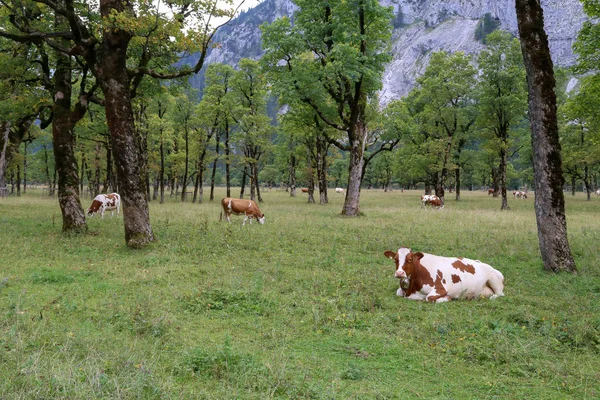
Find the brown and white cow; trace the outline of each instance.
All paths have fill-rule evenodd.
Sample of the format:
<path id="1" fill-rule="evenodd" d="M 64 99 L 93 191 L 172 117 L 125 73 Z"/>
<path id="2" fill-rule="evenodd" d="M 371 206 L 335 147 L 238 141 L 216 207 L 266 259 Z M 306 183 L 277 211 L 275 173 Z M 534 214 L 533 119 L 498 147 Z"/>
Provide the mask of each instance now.
<path id="1" fill-rule="evenodd" d="M 227 221 L 231 222 L 230 218 L 231 214 L 239 215 L 244 214 L 243 226 L 249 218 L 251 224 L 253 219 L 255 219 L 261 224 L 264 224 L 265 220 L 265 216 L 260 211 L 257 205 L 254 201 L 234 198 L 224 198 L 221 200 L 222 210 L 220 216 L 220 220 L 222 220 L 223 212 L 225 213 Z"/>
<path id="2" fill-rule="evenodd" d="M 434 302 L 442 302 L 462 298 L 471 299 L 479 297 L 495 298 L 499 296 L 504 296 L 504 278 L 501 272 L 480 261 L 459 257 L 443 257 L 419 252 L 413 253 L 410 248 L 400 247 L 397 252 L 389 251 L 384 252 L 385 256 L 395 261 L 396 267 L 395 277 L 402 280 L 396 295 L 415 300 L 424 300 Z"/>
<path id="3" fill-rule="evenodd" d="M 513 193 L 514 198 L 519 199 L 527 199 L 527 193 L 523 191 L 518 190 L 514 190 Z"/>
<path id="4" fill-rule="evenodd" d="M 422 208 L 427 208 L 425 207 L 429 205 L 433 208 L 440 209 L 440 210 L 444 208 L 444 206 L 441 200 L 438 196 L 434 195 L 423 195 L 422 194 L 421 199 Z"/>
<path id="5" fill-rule="evenodd" d="M 491 189 L 488 189 L 488 195 L 493 195 L 495 191 L 493 188 L 489 188 Z"/>
<path id="6" fill-rule="evenodd" d="M 118 216 L 119 215 L 121 202 L 121 196 L 117 193 L 112 193 L 108 194 L 100 194 L 95 197 L 91 205 L 87 211 L 88 216 L 93 217 L 96 212 L 100 214 L 102 219 L 104 216 L 104 212 L 110 209 L 112 217 L 114 215 L 113 210 L 117 209 L 116 210 Z"/>

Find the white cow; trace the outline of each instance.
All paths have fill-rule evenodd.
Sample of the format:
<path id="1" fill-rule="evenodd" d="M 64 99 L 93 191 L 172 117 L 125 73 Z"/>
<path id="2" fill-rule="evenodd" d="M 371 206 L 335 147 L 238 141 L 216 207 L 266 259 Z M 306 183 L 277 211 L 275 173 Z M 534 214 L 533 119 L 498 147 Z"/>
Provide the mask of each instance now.
<path id="1" fill-rule="evenodd" d="M 345 194 L 345 189 L 341 188 L 337 188 L 335 189 L 336 193 L 343 194 Z"/>

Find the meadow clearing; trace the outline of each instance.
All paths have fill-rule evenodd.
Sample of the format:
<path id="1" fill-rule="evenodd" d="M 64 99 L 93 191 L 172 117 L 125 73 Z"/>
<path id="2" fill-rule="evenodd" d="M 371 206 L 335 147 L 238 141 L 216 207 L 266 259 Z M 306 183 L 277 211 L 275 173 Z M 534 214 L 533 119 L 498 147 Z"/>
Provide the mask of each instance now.
<path id="1" fill-rule="evenodd" d="M 219 221 L 219 201 L 225 190 L 219 188 L 216 201 L 202 204 L 180 203 L 168 197 L 166 204 L 150 203 L 151 222 L 158 241 L 141 251 L 125 247 L 122 217 L 88 218 L 89 234 L 70 238 L 61 234 L 61 217 L 57 202 L 32 189 L 23 197 L 0 199 L 0 399 L 408 399 L 591 399 L 600 397 L 600 198 L 566 195 L 569 240 L 580 272 L 576 275 L 544 273 L 539 252 L 533 200 L 509 200 L 510 211 L 500 211 L 500 201 L 482 192 L 463 192 L 459 203 L 449 194 L 444 211 L 421 210 L 418 191 L 363 190 L 361 197 L 361 218 L 340 217 L 344 197 L 331 190 L 329 205 L 307 204 L 305 194 L 292 199 L 284 190 L 263 191 L 266 224 L 241 226 L 242 217 L 232 217 L 232 225 Z M 502 272 L 506 278 L 505 297 L 494 300 L 458 301 L 432 304 L 397 298 L 393 263 L 382 255 L 401 246 L 445 256 L 463 256 L 487 262 Z"/>

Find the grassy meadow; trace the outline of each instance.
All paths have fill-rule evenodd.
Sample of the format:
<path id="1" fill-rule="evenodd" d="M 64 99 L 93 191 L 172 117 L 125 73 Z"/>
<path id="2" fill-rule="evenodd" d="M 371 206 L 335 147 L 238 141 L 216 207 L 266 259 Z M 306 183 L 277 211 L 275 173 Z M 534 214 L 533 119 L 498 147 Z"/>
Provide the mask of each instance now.
<path id="1" fill-rule="evenodd" d="M 0 199 L 0 399 L 440 399 L 591 399 L 600 397 L 600 197 L 587 202 L 584 195 L 566 196 L 569 240 L 580 272 L 576 275 L 545 273 L 542 268 L 532 199 L 509 201 L 510 211 L 500 211 L 500 200 L 479 192 L 463 192 L 460 203 L 450 193 L 444 211 L 421 210 L 418 192 L 363 190 L 361 200 L 362 218 L 340 217 L 343 196 L 329 191 L 330 205 L 306 204 L 306 194 L 291 199 L 284 190 L 264 191 L 262 207 L 267 223 L 241 226 L 242 217 L 232 217 L 232 225 L 219 221 L 219 202 L 150 204 L 151 220 L 158 241 L 142 251 L 125 248 L 122 217 L 90 218 L 87 236 L 62 236 L 60 210 L 55 199 L 43 198 L 40 191 L 30 190 L 25 196 Z M 479 259 L 502 271 L 506 279 L 505 297 L 494 300 L 458 301 L 432 304 L 397 298 L 393 264 L 382 253 L 402 246 L 422 252 Z"/>

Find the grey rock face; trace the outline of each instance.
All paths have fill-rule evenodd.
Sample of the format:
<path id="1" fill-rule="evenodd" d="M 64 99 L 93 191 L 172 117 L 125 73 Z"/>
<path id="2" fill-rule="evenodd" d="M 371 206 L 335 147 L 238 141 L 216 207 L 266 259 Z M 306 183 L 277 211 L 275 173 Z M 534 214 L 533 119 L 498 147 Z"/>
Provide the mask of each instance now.
<path id="1" fill-rule="evenodd" d="M 393 32 L 392 47 L 393 59 L 387 67 L 383 77 L 383 88 L 380 94 L 381 103 L 385 105 L 390 101 L 406 95 L 414 86 L 416 77 L 423 73 L 429 61 L 432 52 L 443 50 L 450 52 L 462 51 L 468 54 L 476 54 L 485 46 L 475 39 L 475 31 L 480 20 L 488 13 L 500 22 L 500 28 L 517 35 L 517 25 L 514 0 L 381 0 L 381 4 L 392 7 L 396 16 L 401 16 L 401 22 Z M 291 0 L 267 0 L 235 20 L 218 35 L 217 40 L 220 44 L 207 58 L 207 63 L 216 62 L 235 64 L 242 57 L 257 58 L 261 57 L 259 25 L 264 22 L 271 22 L 283 16 L 292 16 L 297 7 Z M 542 0 L 546 31 L 549 37 L 551 51 L 555 64 L 559 66 L 571 66 L 575 61 L 572 46 L 582 25 L 586 18 L 579 0 Z"/>

